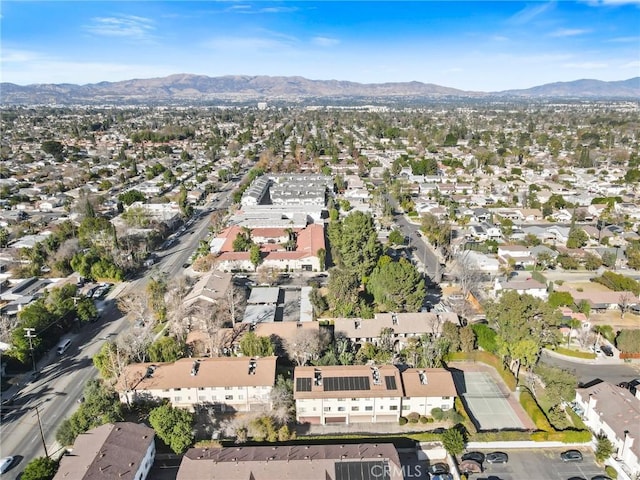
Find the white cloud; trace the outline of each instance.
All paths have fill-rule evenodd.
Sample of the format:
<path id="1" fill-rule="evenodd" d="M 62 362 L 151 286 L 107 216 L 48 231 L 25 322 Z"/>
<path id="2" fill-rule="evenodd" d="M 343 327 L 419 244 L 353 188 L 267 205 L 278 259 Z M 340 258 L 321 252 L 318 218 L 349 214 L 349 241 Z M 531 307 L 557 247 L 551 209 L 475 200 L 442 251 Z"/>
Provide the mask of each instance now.
<path id="1" fill-rule="evenodd" d="M 640 69 L 640 61 L 636 60 L 637 61 L 632 61 L 622 65 L 621 67 L 626 69 L 627 68 Z"/>
<path id="2" fill-rule="evenodd" d="M 25 63 L 33 61 L 39 58 L 40 56 L 38 53 L 26 50 L 10 49 L 4 48 L 0 57 L 0 62 L 5 63 Z"/>
<path id="3" fill-rule="evenodd" d="M 93 18 L 91 23 L 83 27 L 85 30 L 95 35 L 114 37 L 126 37 L 138 39 L 148 38 L 151 33 L 155 30 L 154 22 L 150 19 L 138 16 L 130 15 L 126 16 L 100 17 Z"/>
<path id="4" fill-rule="evenodd" d="M 592 6 L 608 6 L 629 5 L 636 5 L 640 6 L 640 0 L 588 0 L 586 3 Z"/>
<path id="5" fill-rule="evenodd" d="M 312 43 L 319 46 L 324 47 L 331 47 L 339 44 L 341 42 L 337 39 L 328 37 L 321 36 L 317 36 L 312 38 Z"/>
<path id="6" fill-rule="evenodd" d="M 538 5 L 530 5 L 521 10 L 509 18 L 508 23 L 520 25 L 528 23 L 537 17 L 543 14 L 549 10 L 555 7 L 555 2 L 549 2 Z"/>
<path id="7" fill-rule="evenodd" d="M 631 36 L 627 37 L 619 37 L 606 40 L 606 42 L 615 43 L 640 43 L 640 37 L 636 36 Z"/>
<path id="8" fill-rule="evenodd" d="M 566 68 L 585 69 L 601 69 L 609 67 L 607 63 L 588 62 L 582 62 L 578 63 L 567 63 L 562 66 Z"/>
<path id="9" fill-rule="evenodd" d="M 590 32 L 590 30 L 582 29 L 560 29 L 553 32 L 549 35 L 552 37 L 567 37 L 574 36 L 583 35 Z"/>

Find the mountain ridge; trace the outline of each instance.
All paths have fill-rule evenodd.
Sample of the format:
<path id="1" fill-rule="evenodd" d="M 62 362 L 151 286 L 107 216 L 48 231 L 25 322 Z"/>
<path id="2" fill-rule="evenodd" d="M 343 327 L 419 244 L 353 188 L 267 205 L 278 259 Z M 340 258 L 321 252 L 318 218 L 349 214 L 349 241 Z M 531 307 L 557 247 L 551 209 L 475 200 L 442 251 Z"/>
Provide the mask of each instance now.
<path id="1" fill-rule="evenodd" d="M 603 98 L 640 99 L 640 76 L 618 81 L 605 81 L 590 79 L 583 79 L 567 82 L 556 82 L 528 88 L 493 92 L 469 91 L 419 81 L 374 83 L 361 83 L 342 80 L 313 80 L 298 76 L 232 75 L 213 77 L 203 75 L 178 73 L 167 76 L 144 79 L 132 79 L 115 82 L 103 82 L 80 85 L 67 83 L 19 85 L 5 82 L 0 84 L 0 104 L 25 104 L 124 103 L 130 102 L 173 103 L 220 101 L 241 102 L 267 100 L 298 102 L 314 99 L 369 99 L 374 100 L 399 99 L 487 98 L 494 97 L 530 99 L 559 98 L 590 99 Z"/>

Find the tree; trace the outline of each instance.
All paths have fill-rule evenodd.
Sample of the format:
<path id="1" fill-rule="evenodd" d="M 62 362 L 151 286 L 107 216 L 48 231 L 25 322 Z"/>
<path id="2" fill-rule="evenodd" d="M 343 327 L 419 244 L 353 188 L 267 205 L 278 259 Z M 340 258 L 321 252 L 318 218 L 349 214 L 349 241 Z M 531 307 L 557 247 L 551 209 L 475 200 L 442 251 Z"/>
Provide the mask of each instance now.
<path id="1" fill-rule="evenodd" d="M 355 272 L 360 280 L 365 279 L 374 269 L 383 248 L 377 238 L 377 233 L 374 224 L 373 219 L 370 214 L 365 214 L 360 211 L 354 211 L 344 218 L 341 225 L 341 236 L 339 248 L 339 255 L 341 264 L 348 271 Z"/>
<path id="2" fill-rule="evenodd" d="M 186 349 L 186 345 L 184 342 L 172 337 L 162 337 L 150 345 L 148 351 L 150 361 L 155 362 L 174 362 L 179 359 L 184 357 Z"/>
<path id="3" fill-rule="evenodd" d="M 421 222 L 421 230 L 431 244 L 440 249 L 448 256 L 449 248 L 451 241 L 451 224 L 447 221 L 440 220 L 432 214 L 428 213 L 423 216 Z"/>
<path id="4" fill-rule="evenodd" d="M 496 339 L 498 352 L 504 360 L 511 360 L 511 369 L 517 374 L 520 364 L 532 365 L 543 345 L 557 343 L 557 331 L 555 327 L 560 324 L 561 316 L 553 307 L 539 299 L 527 294 L 521 295 L 515 291 L 508 291 L 503 293 L 497 302 L 489 302 L 485 309 L 488 321 L 495 325 L 497 335 Z"/>
<path id="5" fill-rule="evenodd" d="M 595 453 L 595 457 L 598 462 L 601 463 L 608 459 L 615 452 L 615 448 L 613 444 L 605 435 L 600 435 L 597 437 L 597 441 Z"/>
<path id="6" fill-rule="evenodd" d="M 145 202 L 146 198 L 143 193 L 137 190 L 133 189 L 118 195 L 118 200 L 125 205 L 129 206 L 135 202 Z"/>
<path id="7" fill-rule="evenodd" d="M 634 295 L 629 292 L 624 292 L 620 294 L 618 303 L 621 313 L 621 318 L 624 318 L 625 313 L 629 310 L 630 306 L 635 303 Z"/>
<path id="8" fill-rule="evenodd" d="M 467 325 L 467 326 L 460 328 L 460 344 L 462 352 L 471 352 L 475 349 L 476 343 L 476 336 L 474 331 L 471 326 Z"/>
<path id="9" fill-rule="evenodd" d="M 356 273 L 345 268 L 331 268 L 328 284 L 327 302 L 333 315 L 341 317 L 346 317 L 355 316 L 358 312 L 358 304 L 360 280 Z"/>
<path id="10" fill-rule="evenodd" d="M 402 312 L 418 311 L 424 300 L 425 284 L 419 273 L 413 265 L 404 258 L 397 262 L 392 261 L 389 257 L 383 256 L 372 273 L 367 284 L 367 289 L 373 296 L 379 310 L 383 311 Z"/>
<path id="11" fill-rule="evenodd" d="M 293 418 L 295 409 L 295 403 L 293 395 L 293 379 L 288 379 L 282 375 L 279 375 L 273 388 L 270 395 L 272 403 L 272 414 L 276 420 L 283 424 L 288 423 Z"/>
<path id="12" fill-rule="evenodd" d="M 21 476 L 20 475 L 21 480 L 50 480 L 55 476 L 58 466 L 58 462 L 48 457 L 38 457 L 27 464 Z"/>
<path id="13" fill-rule="evenodd" d="M 571 371 L 541 363 L 535 368 L 535 372 L 544 383 L 547 400 L 553 405 L 558 405 L 564 402 L 571 402 L 575 397 L 575 391 L 578 384 L 577 377 Z"/>
<path id="14" fill-rule="evenodd" d="M 625 353 L 640 353 L 640 332 L 639 328 L 634 330 L 621 330 L 616 339 L 616 347 L 620 350 Z"/>
<path id="15" fill-rule="evenodd" d="M 164 441 L 176 454 L 182 454 L 193 442 L 194 436 L 192 428 L 194 420 L 194 415 L 186 410 L 179 408 L 175 408 L 168 404 L 164 404 L 151 410 L 148 421 L 160 439 Z"/>
<path id="16" fill-rule="evenodd" d="M 274 355 L 274 347 L 269 337 L 257 335 L 252 331 L 245 333 L 240 341 L 239 347 L 243 356 L 250 357 L 265 357 Z"/>
<path id="17" fill-rule="evenodd" d="M 254 267 L 255 269 L 261 262 L 261 252 L 260 247 L 256 244 L 252 244 L 249 250 L 250 254 L 250 260 Z"/>
<path id="18" fill-rule="evenodd" d="M 388 240 L 391 245 L 403 245 L 405 242 L 405 237 L 404 235 L 399 229 L 395 228 L 390 233 L 388 237 Z"/>
<path id="19" fill-rule="evenodd" d="M 443 323 L 442 329 L 441 338 L 445 339 L 449 345 L 449 351 L 455 352 L 460 350 L 461 342 L 461 338 L 460 334 L 459 327 L 451 322 L 447 321 Z"/>
<path id="20" fill-rule="evenodd" d="M 284 347 L 290 359 L 296 362 L 298 366 L 306 365 L 309 361 L 317 359 L 322 352 L 326 349 L 328 343 L 328 339 L 320 330 L 316 330 L 299 328 L 290 339 L 286 341 Z"/>
<path id="21" fill-rule="evenodd" d="M 457 456 L 461 454 L 464 450 L 465 444 L 465 440 L 463 435 L 458 428 L 450 428 L 445 431 L 442 436 L 442 442 L 445 449 L 449 454 L 453 456 Z"/>
<path id="22" fill-rule="evenodd" d="M 553 291 L 553 292 L 549 294 L 548 302 L 550 306 L 556 308 L 560 306 L 573 306 L 575 302 L 570 292 Z"/>

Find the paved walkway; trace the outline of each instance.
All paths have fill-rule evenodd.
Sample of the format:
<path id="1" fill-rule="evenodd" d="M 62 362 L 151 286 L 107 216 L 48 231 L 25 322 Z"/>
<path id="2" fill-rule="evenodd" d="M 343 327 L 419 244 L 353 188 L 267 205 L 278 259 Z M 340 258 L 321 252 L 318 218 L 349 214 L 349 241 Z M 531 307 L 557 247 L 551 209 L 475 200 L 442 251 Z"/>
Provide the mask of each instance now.
<path id="1" fill-rule="evenodd" d="M 323 425 L 302 424 L 296 426 L 296 432 L 298 436 L 311 435 L 329 435 L 352 434 L 401 434 L 420 433 L 432 430 L 438 428 L 449 428 L 451 425 L 447 422 L 433 422 L 435 423 L 420 424 L 422 423 L 401 425 L 397 423 L 360 423 L 345 425 L 346 424 Z"/>

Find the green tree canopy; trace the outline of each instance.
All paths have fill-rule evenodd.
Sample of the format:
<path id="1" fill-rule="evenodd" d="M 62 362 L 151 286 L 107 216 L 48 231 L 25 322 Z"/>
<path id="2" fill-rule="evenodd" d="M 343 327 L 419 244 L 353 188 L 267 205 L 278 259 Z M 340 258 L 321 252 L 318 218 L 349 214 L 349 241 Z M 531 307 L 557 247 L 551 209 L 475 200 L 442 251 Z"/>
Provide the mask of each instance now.
<path id="1" fill-rule="evenodd" d="M 118 195 L 118 200 L 122 202 L 123 204 L 128 206 L 138 201 L 141 202 L 145 202 L 146 198 L 144 194 L 137 190 L 132 189 Z"/>
<path id="2" fill-rule="evenodd" d="M 557 331 L 556 327 L 560 324 L 561 316 L 553 307 L 539 299 L 527 294 L 521 295 L 515 291 L 505 291 L 497 301 L 488 303 L 485 309 L 489 322 L 495 326 L 498 352 L 504 359 L 516 360 L 523 364 L 530 364 L 535 363 L 535 358 L 532 358 L 533 350 L 537 356 L 542 346 L 548 344 L 555 344 L 557 340 Z"/>
<path id="3" fill-rule="evenodd" d="M 343 219 L 341 229 L 341 238 L 339 247 L 340 261 L 342 266 L 346 269 L 357 273 L 360 279 L 364 279 L 372 272 L 375 267 L 382 250 L 382 246 L 378 240 L 374 224 L 371 215 L 362 213 L 361 211 L 354 211 Z"/>
<path id="4" fill-rule="evenodd" d="M 616 339 L 616 345 L 618 349 L 625 353 L 640 353 L 640 329 L 633 330 L 621 330 Z"/>
<path id="5" fill-rule="evenodd" d="M 373 296 L 379 310 L 397 312 L 411 312 L 418 311 L 423 302 L 425 293 L 425 283 L 414 266 L 404 258 L 397 262 L 391 261 L 381 261 L 372 273 L 367 284 L 367 289 Z M 387 258 L 382 256 L 381 260 Z"/>
<path id="6" fill-rule="evenodd" d="M 274 355 L 274 347 L 269 337 L 256 335 L 254 332 L 250 331 L 243 335 L 239 345 L 242 355 L 248 357 L 265 357 Z"/>
<path id="7" fill-rule="evenodd" d="M 194 420 L 194 415 L 186 410 L 179 408 L 175 408 L 168 404 L 164 404 L 151 410 L 149 417 L 149 423 L 155 431 L 159 438 L 165 442 L 176 454 L 182 454 L 193 442 L 194 436 L 192 428 Z"/>
<path id="8" fill-rule="evenodd" d="M 347 317 L 355 316 L 358 312 L 359 292 L 360 280 L 356 273 L 343 268 L 331 268 L 329 277 L 327 299 L 332 314 L 336 316 Z"/>
<path id="9" fill-rule="evenodd" d="M 25 467 L 21 477 L 20 475 L 21 480 L 51 480 L 56 474 L 58 467 L 58 462 L 48 457 L 38 457 L 28 463 Z"/>
<path id="10" fill-rule="evenodd" d="M 153 362 L 173 362 L 185 356 L 186 349 L 186 345 L 184 342 L 172 337 L 162 337 L 151 344 L 148 349 L 149 359 Z"/>
<path id="11" fill-rule="evenodd" d="M 460 455 L 464 450 L 465 444 L 465 440 L 463 435 L 457 428 L 451 428 L 446 430 L 442 436 L 442 442 L 445 449 L 450 455 L 455 456 Z"/>

